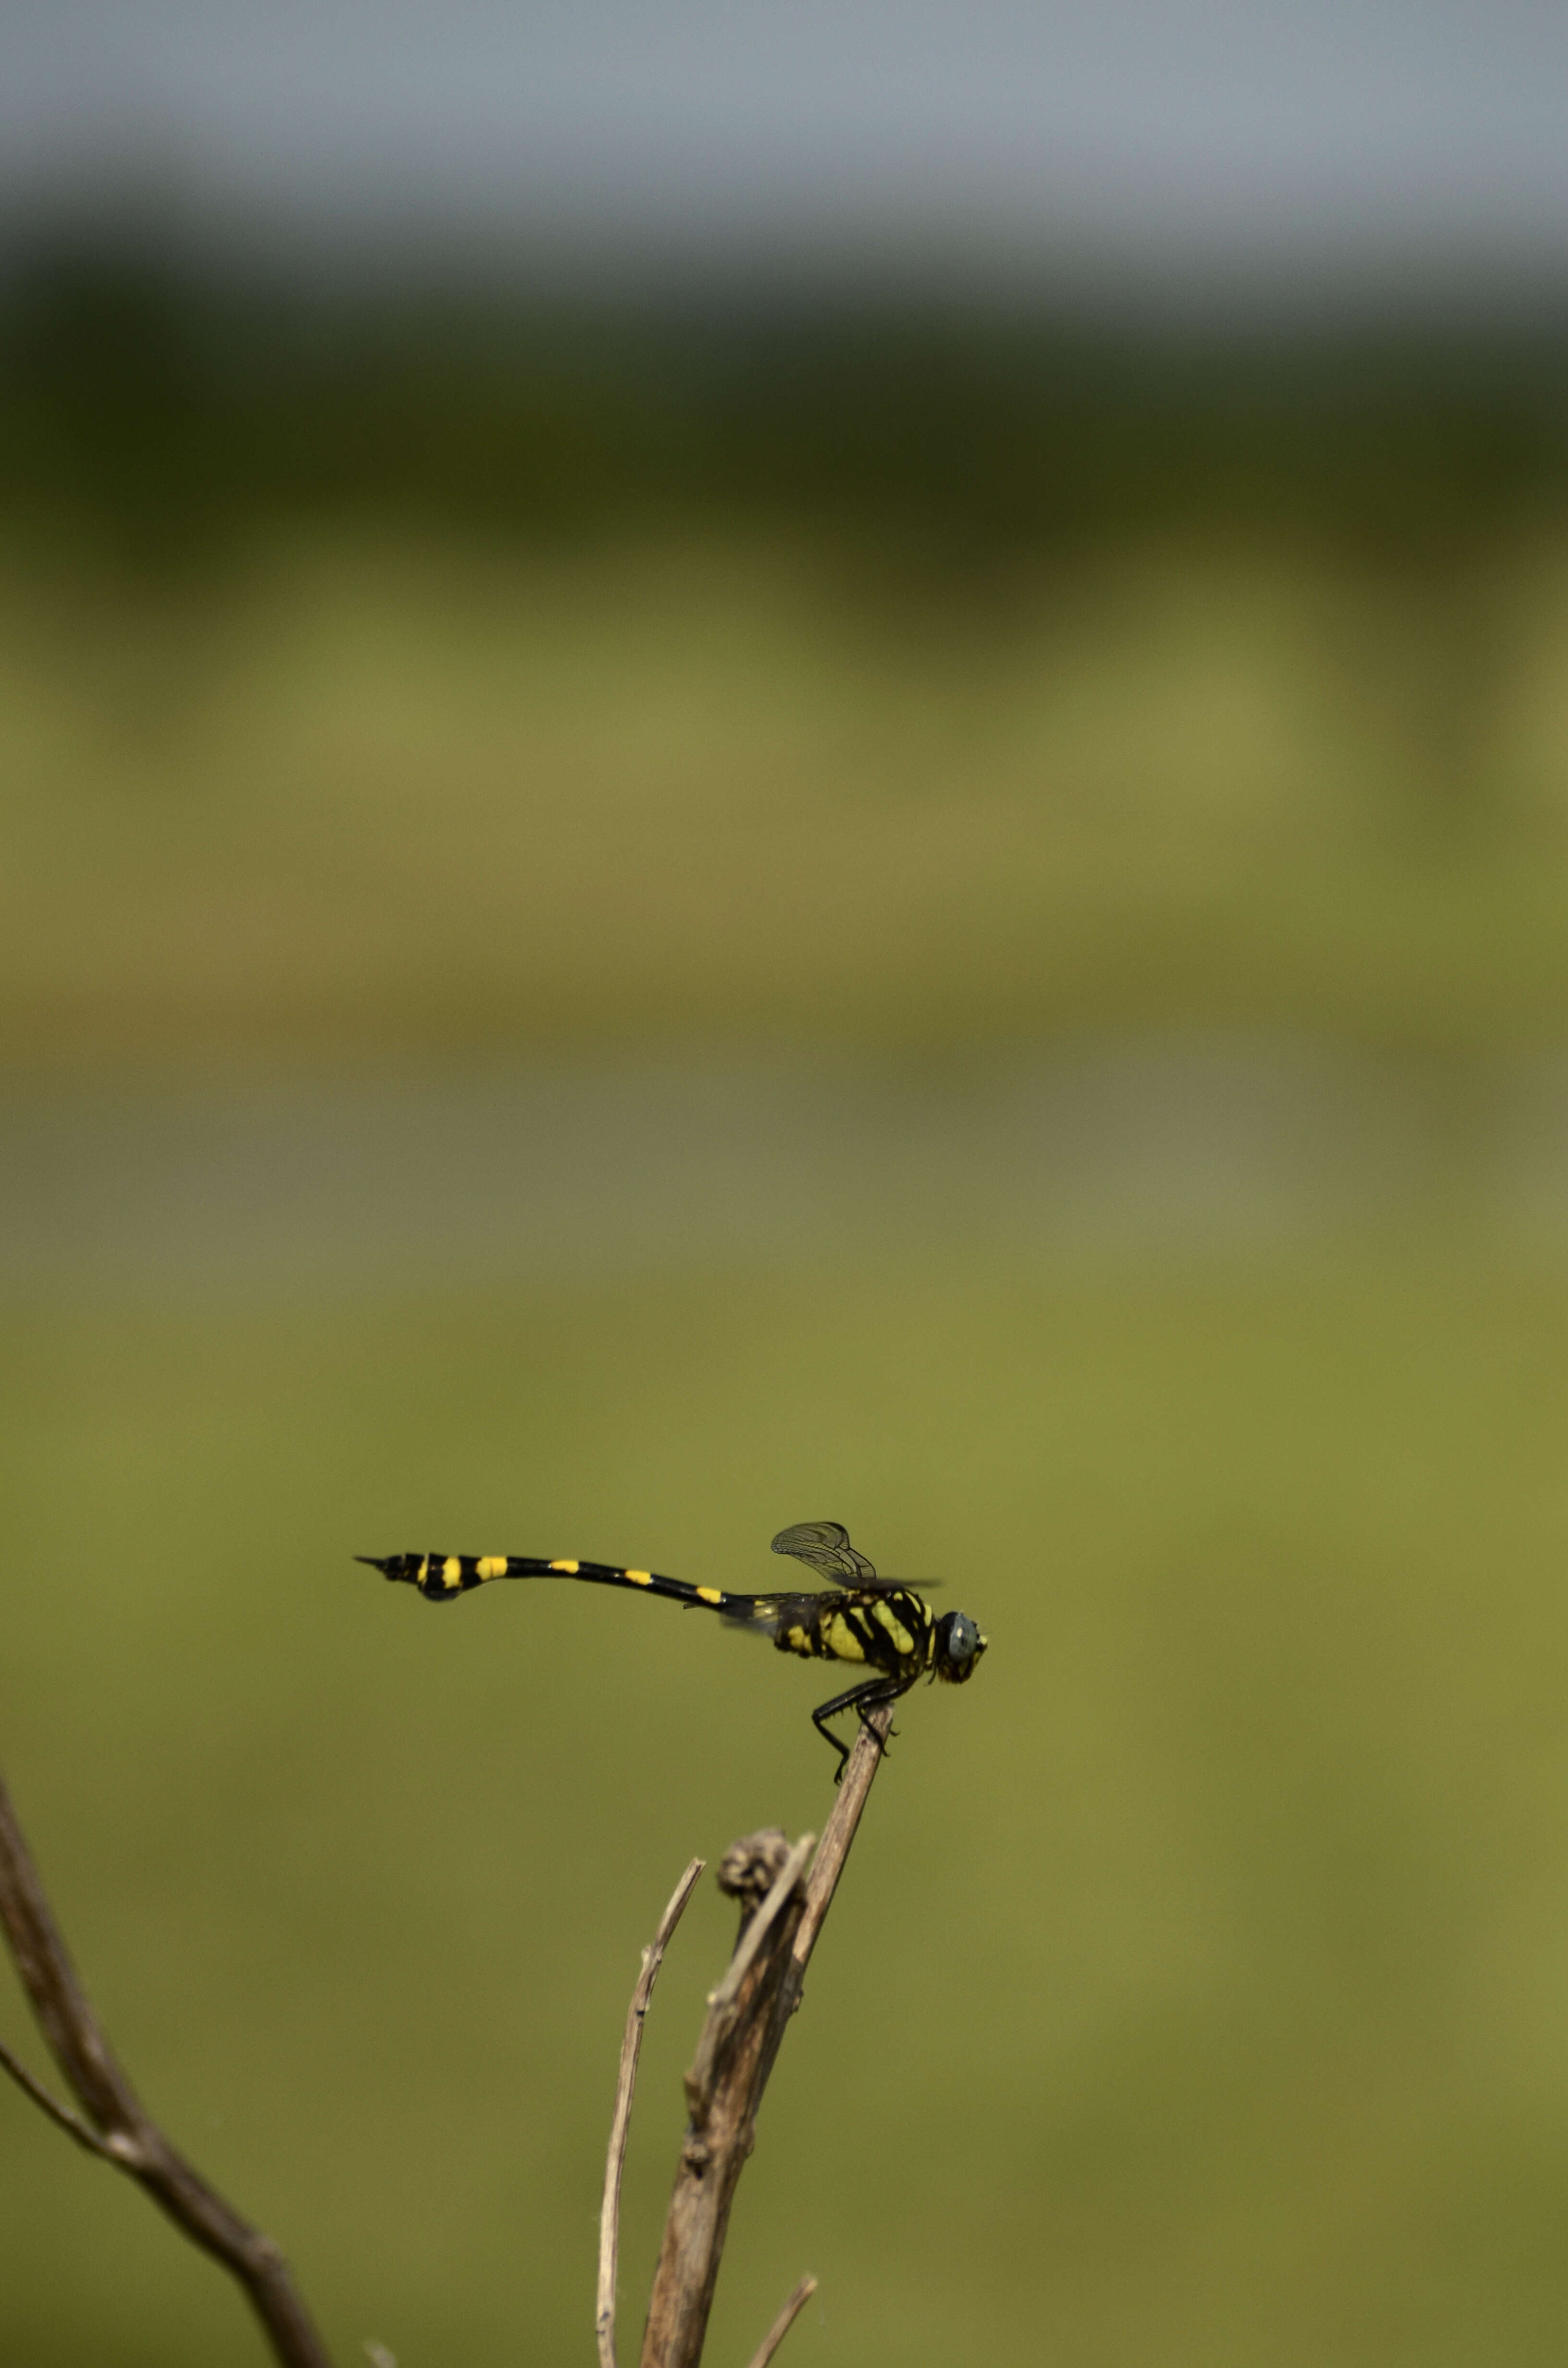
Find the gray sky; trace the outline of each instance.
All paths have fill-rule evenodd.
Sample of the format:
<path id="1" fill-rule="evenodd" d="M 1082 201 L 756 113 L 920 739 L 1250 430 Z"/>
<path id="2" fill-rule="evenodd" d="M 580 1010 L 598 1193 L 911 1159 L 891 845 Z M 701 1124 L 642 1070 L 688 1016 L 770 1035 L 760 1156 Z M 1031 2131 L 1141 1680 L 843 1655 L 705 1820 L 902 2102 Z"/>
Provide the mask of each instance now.
<path id="1" fill-rule="evenodd" d="M 157 181 L 227 218 L 273 224 L 329 243 L 382 230 L 526 231 L 540 243 L 675 252 L 779 242 L 1052 256 L 1108 248 L 1153 262 L 1449 259 L 1516 251 L 1550 264 L 1568 260 L 1568 4 L 1509 0 L 7 0 L 0 28 L 0 182 L 14 199 L 108 181 Z"/>

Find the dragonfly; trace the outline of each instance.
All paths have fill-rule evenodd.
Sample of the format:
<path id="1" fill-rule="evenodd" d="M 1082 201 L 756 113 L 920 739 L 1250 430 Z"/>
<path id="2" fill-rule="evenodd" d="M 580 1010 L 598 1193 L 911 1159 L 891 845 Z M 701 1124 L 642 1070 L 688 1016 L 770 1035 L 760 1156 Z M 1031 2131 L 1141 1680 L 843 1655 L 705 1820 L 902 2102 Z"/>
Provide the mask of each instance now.
<path id="1" fill-rule="evenodd" d="M 920 1679 L 960 1685 L 971 1679 L 990 1641 L 971 1616 L 959 1611 L 936 1615 L 914 1583 L 879 1577 L 873 1565 L 853 1546 L 842 1523 L 810 1520 L 784 1529 L 771 1540 L 772 1552 L 801 1561 L 827 1584 L 819 1588 L 753 1594 L 734 1593 L 653 1572 L 580 1559 L 407 1553 L 385 1557 L 356 1556 L 390 1581 L 413 1585 L 428 1600 L 447 1603 L 488 1582 L 509 1578 L 558 1577 L 631 1589 L 717 1613 L 725 1622 L 768 1636 L 778 1650 L 804 1658 L 861 1667 L 867 1674 L 812 1712 L 812 1724 L 839 1757 L 834 1782 L 841 1782 L 850 1749 L 826 1723 L 848 1711 L 875 1737 L 870 1713 L 900 1700 Z"/>

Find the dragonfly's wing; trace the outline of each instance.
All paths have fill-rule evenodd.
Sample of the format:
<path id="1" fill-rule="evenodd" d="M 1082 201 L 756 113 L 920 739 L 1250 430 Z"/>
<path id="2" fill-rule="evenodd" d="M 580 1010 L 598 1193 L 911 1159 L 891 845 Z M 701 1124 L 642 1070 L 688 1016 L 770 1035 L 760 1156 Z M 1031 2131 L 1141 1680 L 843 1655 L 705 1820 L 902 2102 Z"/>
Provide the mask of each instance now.
<path id="1" fill-rule="evenodd" d="M 813 1625 L 826 1600 L 822 1594 L 806 1591 L 729 1597 L 720 1614 L 724 1623 L 772 1638 L 786 1628 Z"/>
<path id="2" fill-rule="evenodd" d="M 847 1532 L 840 1523 L 826 1521 L 799 1523 L 780 1531 L 771 1542 L 773 1552 L 800 1560 L 831 1581 L 852 1588 L 876 1582 L 875 1566 L 850 1544 Z"/>

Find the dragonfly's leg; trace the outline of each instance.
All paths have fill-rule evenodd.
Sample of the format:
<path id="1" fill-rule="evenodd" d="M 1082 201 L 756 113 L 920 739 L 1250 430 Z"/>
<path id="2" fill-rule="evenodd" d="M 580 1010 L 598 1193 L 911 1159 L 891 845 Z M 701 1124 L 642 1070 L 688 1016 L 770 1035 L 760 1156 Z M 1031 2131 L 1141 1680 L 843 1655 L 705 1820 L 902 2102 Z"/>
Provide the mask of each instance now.
<path id="1" fill-rule="evenodd" d="M 863 1684 L 849 1690 L 817 1707 L 812 1713 L 812 1722 L 824 1738 L 839 1755 L 839 1762 L 835 1780 L 835 1784 L 841 1781 L 849 1755 L 849 1748 L 830 1731 L 825 1722 L 848 1708 L 858 1704 L 860 1695 L 869 1689 Z"/>
<path id="2" fill-rule="evenodd" d="M 881 1678 L 865 1681 L 818 1707 L 812 1713 L 812 1723 L 839 1754 L 839 1766 L 834 1782 L 841 1782 L 850 1751 L 824 1725 L 824 1721 L 851 1707 L 855 1710 L 861 1726 L 875 1736 L 876 1730 L 869 1725 L 869 1712 L 897 1700 L 906 1689 L 902 1681 Z M 886 1739 L 878 1737 L 880 1748 L 885 1753 L 887 1746 Z"/>
<path id="3" fill-rule="evenodd" d="M 869 1688 L 860 1693 L 854 1705 L 859 1725 L 863 1731 L 877 1736 L 884 1754 L 894 1732 L 890 1725 L 885 1736 L 879 1736 L 871 1723 L 870 1713 L 896 1698 L 884 1685 L 873 1689 Z"/>
<path id="4" fill-rule="evenodd" d="M 858 1690 L 855 1706 L 860 1725 L 875 1736 L 876 1730 L 871 1726 L 869 1713 L 876 1709 L 894 1702 L 908 1691 L 913 1680 L 891 1678 Z M 879 1737 L 884 1756 L 898 1731 L 890 1725 L 885 1737 Z"/>

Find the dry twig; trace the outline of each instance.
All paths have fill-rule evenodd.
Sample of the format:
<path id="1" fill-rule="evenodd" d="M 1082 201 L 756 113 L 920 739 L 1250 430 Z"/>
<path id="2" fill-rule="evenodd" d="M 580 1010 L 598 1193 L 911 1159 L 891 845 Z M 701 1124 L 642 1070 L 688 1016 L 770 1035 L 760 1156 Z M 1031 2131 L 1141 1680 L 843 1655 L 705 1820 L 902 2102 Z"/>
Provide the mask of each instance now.
<path id="1" fill-rule="evenodd" d="M 706 1863 L 699 1858 L 692 1859 L 666 1907 L 653 1941 L 642 1952 L 641 1970 L 628 2013 L 613 2112 L 601 2213 L 597 2322 L 597 2345 L 601 2368 L 616 2368 L 615 2328 L 620 2186 L 644 2020 L 665 1950 Z"/>
<path id="2" fill-rule="evenodd" d="M 0 2065 L 40 2109 L 86 2150 L 113 2162 L 120 2158 L 116 2147 L 97 2134 L 70 2108 L 59 2100 L 8 2048 L 0 2043 Z"/>
<path id="3" fill-rule="evenodd" d="M 292 2283 L 286 2262 L 274 2241 L 244 2221 L 181 2157 L 144 2111 L 80 1986 L 6 1791 L 0 1782 L 0 1915 L 18 1971 L 51 2053 L 83 2111 L 84 2120 L 51 2095 L 6 2050 L 4 2066 L 39 2106 L 81 2144 L 136 2179 L 184 2234 L 223 2264 L 243 2286 L 282 2368 L 331 2368 L 327 2353 Z"/>
<path id="4" fill-rule="evenodd" d="M 809 2274 L 802 2279 L 788 2298 L 749 2364 L 749 2368 L 767 2368 L 801 2310 L 818 2288 L 818 2279 Z"/>
<path id="5" fill-rule="evenodd" d="M 697 2368 L 702 2350 L 736 2184 L 755 2140 L 755 2119 L 786 2027 L 800 2001 L 806 1968 L 837 1884 L 882 1753 L 892 1707 L 871 1713 L 872 1731 L 858 1733 L 821 1847 L 802 1884 L 810 1836 L 789 1853 L 760 1908 L 746 1922 L 727 1975 L 711 1996 L 695 2064 L 685 2078 L 689 2115 L 655 2275 L 640 2368 Z M 787 2332 L 807 2294 L 799 2288 L 756 2356 L 765 2362 Z"/>

